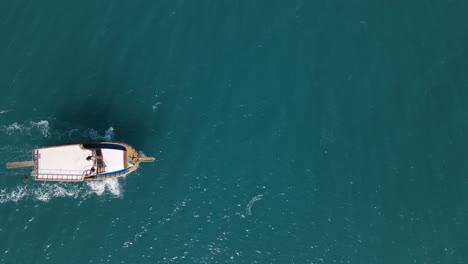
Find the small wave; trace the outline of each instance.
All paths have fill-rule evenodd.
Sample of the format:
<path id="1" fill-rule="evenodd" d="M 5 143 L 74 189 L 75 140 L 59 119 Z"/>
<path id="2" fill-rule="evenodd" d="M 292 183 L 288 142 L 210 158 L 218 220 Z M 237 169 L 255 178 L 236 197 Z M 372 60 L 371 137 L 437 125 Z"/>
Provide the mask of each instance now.
<path id="1" fill-rule="evenodd" d="M 4 114 L 9 112 L 12 110 L 0 110 L 0 114 Z"/>
<path id="2" fill-rule="evenodd" d="M 157 108 L 158 110 L 159 105 L 163 104 L 160 102 L 156 102 L 152 107 L 153 112 L 156 112 Z"/>
<path id="3" fill-rule="evenodd" d="M 112 194 L 111 197 L 120 197 L 122 191 L 118 179 L 109 179 L 109 180 L 90 182 L 86 182 L 86 184 L 74 183 L 62 183 L 58 182 L 56 183 L 44 182 L 37 184 L 32 183 L 18 186 L 10 189 L 0 189 L 0 204 L 10 202 L 18 202 L 24 200 L 31 200 L 43 202 L 47 202 L 54 198 L 59 198 L 68 197 L 76 199 L 86 199 L 91 196 L 94 195 L 102 196 L 107 190 Z"/>
<path id="4" fill-rule="evenodd" d="M 127 248 L 138 242 L 139 239 L 149 232 L 151 227 L 156 221 L 153 221 L 151 216 L 146 219 L 143 220 L 140 224 L 138 230 L 133 236 L 133 238 L 129 238 L 126 242 L 123 243 L 123 248 Z M 189 195 L 188 195 L 180 202 L 176 203 L 174 209 L 173 207 L 172 211 L 168 212 L 167 216 L 157 221 L 157 223 L 162 224 L 168 223 L 170 221 L 181 211 L 184 209 L 191 200 Z M 148 211 L 152 215 L 154 215 L 150 212 L 153 210 L 153 207 L 149 207 Z"/>
<path id="5" fill-rule="evenodd" d="M 129 241 L 127 241 L 123 244 L 123 248 L 127 248 L 132 245 L 133 245 L 133 242 Z"/>
<path id="6" fill-rule="evenodd" d="M 157 222 L 160 224 L 164 224 L 172 220 L 180 211 L 184 209 L 191 200 L 190 195 L 188 195 L 180 202 L 175 204 L 175 206 L 172 211 L 167 214 L 168 215 L 162 218 Z"/>
<path id="7" fill-rule="evenodd" d="M 244 218 L 247 216 L 253 215 L 252 214 L 251 209 L 255 202 L 256 202 L 263 199 L 264 194 L 260 194 L 255 196 L 254 196 L 249 202 L 246 207 L 245 213 L 246 214 L 241 216 Z"/>

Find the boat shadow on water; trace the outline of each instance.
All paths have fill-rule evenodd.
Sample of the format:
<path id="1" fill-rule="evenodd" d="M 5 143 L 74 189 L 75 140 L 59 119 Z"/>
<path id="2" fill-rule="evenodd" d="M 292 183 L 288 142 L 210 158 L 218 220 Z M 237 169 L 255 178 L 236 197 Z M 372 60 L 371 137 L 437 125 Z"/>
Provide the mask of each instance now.
<path id="1" fill-rule="evenodd" d="M 93 94 L 75 99 L 73 103 L 61 103 L 56 112 L 55 127 L 62 136 L 58 139 L 60 144 L 67 143 L 72 143 L 78 140 L 87 140 L 91 142 L 108 141 L 118 141 L 129 142 L 138 149 L 143 147 L 147 138 L 151 137 L 150 132 L 145 127 L 145 123 L 150 120 L 144 117 L 149 113 L 143 109 L 142 104 L 135 99 L 129 98 L 124 100 L 120 97 L 112 96 L 97 100 Z M 78 133 L 69 133 L 74 130 L 78 131 Z"/>

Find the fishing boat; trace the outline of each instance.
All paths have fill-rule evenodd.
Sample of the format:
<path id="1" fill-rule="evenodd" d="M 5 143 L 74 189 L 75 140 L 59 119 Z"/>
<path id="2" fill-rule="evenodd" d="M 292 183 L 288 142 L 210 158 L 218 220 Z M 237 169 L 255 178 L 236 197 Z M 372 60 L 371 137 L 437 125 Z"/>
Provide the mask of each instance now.
<path id="1" fill-rule="evenodd" d="M 151 162 L 156 159 L 152 157 L 141 157 L 136 150 L 127 144 L 110 142 L 99 142 L 97 143 L 89 143 L 62 145 L 34 149 L 32 155 L 33 161 L 10 162 L 6 163 L 6 168 L 34 167 L 32 173 L 34 180 L 41 181 L 63 181 L 67 182 L 90 181 L 102 180 L 121 177 L 126 175 L 136 170 L 141 162 Z"/>

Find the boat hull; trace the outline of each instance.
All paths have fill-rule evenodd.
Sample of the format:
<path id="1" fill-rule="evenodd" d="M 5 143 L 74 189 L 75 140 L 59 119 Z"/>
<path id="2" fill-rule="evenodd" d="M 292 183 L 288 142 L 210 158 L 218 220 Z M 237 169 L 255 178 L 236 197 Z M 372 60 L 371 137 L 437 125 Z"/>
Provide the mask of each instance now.
<path id="1" fill-rule="evenodd" d="M 40 181 L 72 182 L 85 181 L 97 181 L 122 177 L 135 171 L 139 166 L 141 162 L 154 161 L 154 158 L 145 157 L 141 157 L 134 148 L 124 143 L 104 142 L 99 142 L 95 143 L 88 143 L 61 145 L 39 148 L 33 150 L 33 161 L 7 163 L 7 168 L 21 167 L 20 165 L 34 166 L 32 174 L 35 180 Z"/>

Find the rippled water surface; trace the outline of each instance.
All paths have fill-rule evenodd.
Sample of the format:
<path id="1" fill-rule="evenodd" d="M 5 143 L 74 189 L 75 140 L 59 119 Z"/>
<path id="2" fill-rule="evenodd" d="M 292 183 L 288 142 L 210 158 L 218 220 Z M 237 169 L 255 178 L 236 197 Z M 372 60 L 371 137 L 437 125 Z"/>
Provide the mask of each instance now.
<path id="1" fill-rule="evenodd" d="M 126 142 L 143 154 L 157 157 L 159 161 L 142 165 L 138 171 L 122 179 L 88 183 L 60 183 L 22 182 L 29 169 L 8 170 L 0 166 L 0 263 L 430 263 L 468 263 L 468 133 L 468 44 L 467 1 L 414 2 L 402 1 L 177 1 L 15 1 L 0 1 L 0 162 L 30 160 L 32 149 L 49 145 L 96 141 Z"/>

